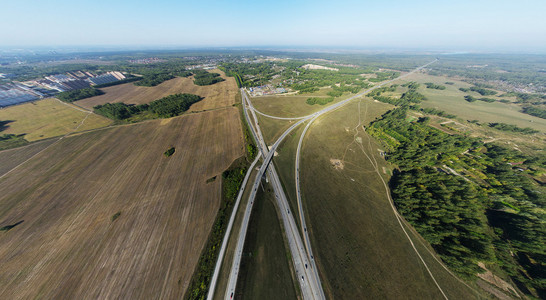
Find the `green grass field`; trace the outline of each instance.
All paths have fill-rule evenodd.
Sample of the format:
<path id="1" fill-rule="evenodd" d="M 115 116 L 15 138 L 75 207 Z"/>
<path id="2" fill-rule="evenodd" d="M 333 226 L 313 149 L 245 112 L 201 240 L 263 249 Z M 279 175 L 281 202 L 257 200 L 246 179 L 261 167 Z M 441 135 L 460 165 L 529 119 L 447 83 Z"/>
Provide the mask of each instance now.
<path id="1" fill-rule="evenodd" d="M 266 117 L 257 114 L 258 120 L 264 139 L 268 145 L 270 145 L 275 142 L 278 137 L 296 121 L 284 120 L 273 119 Z"/>
<path id="2" fill-rule="evenodd" d="M 286 138 L 277 150 L 278 154 L 274 159 L 275 166 L 280 179 L 289 203 L 291 211 L 296 212 L 298 211 L 297 198 L 296 194 L 294 169 L 296 152 L 299 139 L 306 123 L 301 125 L 290 134 Z M 294 219 L 301 234 L 301 223 L 299 217 L 296 213 Z"/>
<path id="3" fill-rule="evenodd" d="M 456 115 L 463 120 L 478 120 L 482 122 L 499 122 L 516 125 L 520 127 L 529 127 L 546 133 L 546 120 L 522 113 L 518 105 L 497 102 L 489 103 L 481 101 L 469 102 L 464 100 L 464 95 L 471 95 L 477 98 L 482 97 L 477 92 L 470 92 L 466 93 L 459 90 L 460 87 L 467 87 L 471 86 L 470 84 L 460 81 L 445 77 L 433 76 L 420 73 L 416 73 L 404 78 L 403 82 L 414 81 L 421 83 L 430 82 L 447 86 L 445 90 L 428 89 L 423 85 L 417 90 L 425 95 L 428 100 L 422 102 L 420 105 L 425 108 L 436 108 Z M 487 96 L 488 98 L 513 100 L 514 99 L 494 96 Z M 454 85 L 444 85 L 446 81 L 454 82 Z M 503 93 L 499 91 L 498 95 Z"/>
<path id="4" fill-rule="evenodd" d="M 10 107 L 0 110 L 0 121 L 11 121 L 6 129 L 1 132 L 3 134 L 25 134 L 25 138 L 29 141 L 33 141 L 66 134 L 73 131 L 77 126 L 79 131 L 83 131 L 107 126 L 111 124 L 111 120 L 95 114 L 89 114 L 70 104 L 66 104 L 52 98 L 42 100 Z"/>
<path id="5" fill-rule="evenodd" d="M 258 194 L 254 206 L 245 244 L 244 257 L 242 261 L 239 276 L 238 288 L 241 299 L 297 299 L 296 290 L 290 268 L 291 260 L 289 257 L 289 251 L 284 242 L 280 224 L 275 210 L 273 192 L 271 186 L 266 186 L 266 191 L 261 190 Z"/>
<path id="6" fill-rule="evenodd" d="M 331 102 L 326 105 L 310 105 L 306 103 L 307 98 L 312 97 L 329 97 L 325 94 L 332 89 L 327 89 L 322 89 L 317 92 L 309 94 L 293 95 L 288 95 L 284 96 L 280 95 L 274 96 L 267 96 L 253 97 L 251 100 L 255 108 L 260 111 L 274 116 L 283 117 L 298 117 L 308 115 L 320 110 L 330 105 L 343 100 L 355 94 L 346 93 L 342 96 L 337 98 L 332 102 Z"/>
<path id="7" fill-rule="evenodd" d="M 312 240 L 326 288 L 326 292 L 334 298 L 353 299 L 402 298 L 437 299 L 441 295 L 411 247 L 398 224 L 389 203 L 383 184 L 366 155 L 377 161 L 379 172 L 386 178 L 382 167 L 389 168 L 379 155 L 378 146 L 360 129 L 356 137 L 354 129 L 359 123 L 359 110 L 357 104 L 353 103 L 320 119 L 319 123 L 312 127 L 303 150 L 302 173 L 302 185 Z M 361 105 L 360 115 L 364 125 L 383 112 L 386 107 L 372 102 L 367 105 Z M 451 289 L 447 283 L 439 282 L 449 297 L 456 299 L 467 299 L 472 296 L 462 288 Z M 329 159 L 340 159 L 344 169 L 335 169 Z"/>

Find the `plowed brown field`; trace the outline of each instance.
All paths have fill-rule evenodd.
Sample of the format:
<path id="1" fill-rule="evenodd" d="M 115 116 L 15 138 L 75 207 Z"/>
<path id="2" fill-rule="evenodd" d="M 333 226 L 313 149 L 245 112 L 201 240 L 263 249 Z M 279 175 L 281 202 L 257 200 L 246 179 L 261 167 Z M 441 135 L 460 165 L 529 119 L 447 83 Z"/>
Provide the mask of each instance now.
<path id="1" fill-rule="evenodd" d="M 242 132 L 237 108 L 231 107 L 205 112 L 105 129 L 67 137 L 43 151 L 0 180 L 0 227 L 24 221 L 9 231 L 0 231 L 0 299 L 160 299 L 180 299 L 186 290 L 217 213 L 221 197 L 221 175 L 217 180 L 207 183 L 207 179 L 219 175 L 237 158 L 244 154 Z M 168 159 L 162 153 L 173 145 L 177 151 Z M 127 95 L 117 101 L 129 99 L 136 103 L 149 101 Z M 224 97 L 226 103 L 235 102 L 233 94 L 214 97 Z M 221 107 L 224 103 L 219 100 L 202 106 Z M 178 78 L 168 84 L 190 80 L 186 78 Z M 126 85 L 108 89 L 127 89 Z M 122 213 L 112 222 L 112 215 Z M 161 96 L 156 92 L 153 100 Z M 130 89 L 142 89 L 131 85 Z"/>

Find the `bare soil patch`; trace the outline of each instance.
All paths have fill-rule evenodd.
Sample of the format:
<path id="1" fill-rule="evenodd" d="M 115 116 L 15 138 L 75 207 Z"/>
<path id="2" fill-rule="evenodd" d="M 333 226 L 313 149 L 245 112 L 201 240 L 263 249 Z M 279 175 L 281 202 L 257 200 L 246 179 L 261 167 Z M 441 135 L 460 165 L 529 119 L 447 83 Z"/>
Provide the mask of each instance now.
<path id="1" fill-rule="evenodd" d="M 338 170 L 342 170 L 344 169 L 344 165 L 342 161 L 338 159 L 334 159 L 332 158 L 331 157 L 330 162 L 334 168 L 334 169 Z"/>

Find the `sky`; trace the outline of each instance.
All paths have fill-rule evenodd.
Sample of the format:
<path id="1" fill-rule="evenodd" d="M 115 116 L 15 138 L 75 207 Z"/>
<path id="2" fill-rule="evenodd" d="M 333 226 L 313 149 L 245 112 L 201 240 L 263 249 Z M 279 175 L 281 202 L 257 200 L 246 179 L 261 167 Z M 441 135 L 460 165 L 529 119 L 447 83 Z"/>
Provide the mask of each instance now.
<path id="1" fill-rule="evenodd" d="M 205 0 L 156 0 L 150 1 L 130 0 L 16 0 L 0 0 L 0 47 L 72 46 L 171 47 L 316 47 L 374 49 L 467 50 L 533 52 L 546 52 L 546 0 L 466 0 L 436 1 L 420 0 L 409 1 L 395 0 L 343 0 L 331 1 L 283 0 L 255 1 Z"/>

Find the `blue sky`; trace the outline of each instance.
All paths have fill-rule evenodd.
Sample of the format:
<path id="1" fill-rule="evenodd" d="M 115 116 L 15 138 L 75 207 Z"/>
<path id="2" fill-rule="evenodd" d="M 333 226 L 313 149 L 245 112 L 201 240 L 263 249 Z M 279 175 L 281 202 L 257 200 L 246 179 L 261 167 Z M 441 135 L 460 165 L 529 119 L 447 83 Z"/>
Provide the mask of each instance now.
<path id="1" fill-rule="evenodd" d="M 216 0 L 192 1 L 156 0 L 152 1 L 126 0 L 40 0 L 12 1 L 0 0 L 0 46 L 62 46 L 69 45 L 187 47 L 218 46 L 222 47 L 243 46 L 322 46 L 338 48 L 350 47 L 358 48 L 437 49 L 516 51 L 546 51 L 546 0 L 498 0 L 408 1 L 394 0 L 284 1 L 220 1 Z"/>

